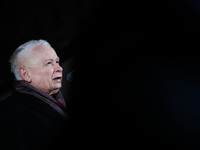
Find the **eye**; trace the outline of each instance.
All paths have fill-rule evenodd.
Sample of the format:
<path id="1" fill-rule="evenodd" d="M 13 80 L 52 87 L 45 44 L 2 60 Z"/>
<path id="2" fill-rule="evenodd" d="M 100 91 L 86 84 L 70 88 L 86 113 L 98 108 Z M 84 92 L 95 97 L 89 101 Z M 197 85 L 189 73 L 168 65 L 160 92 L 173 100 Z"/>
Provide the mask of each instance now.
<path id="1" fill-rule="evenodd" d="M 46 66 L 47 65 L 49 65 L 53 63 L 51 62 L 47 62 Z"/>

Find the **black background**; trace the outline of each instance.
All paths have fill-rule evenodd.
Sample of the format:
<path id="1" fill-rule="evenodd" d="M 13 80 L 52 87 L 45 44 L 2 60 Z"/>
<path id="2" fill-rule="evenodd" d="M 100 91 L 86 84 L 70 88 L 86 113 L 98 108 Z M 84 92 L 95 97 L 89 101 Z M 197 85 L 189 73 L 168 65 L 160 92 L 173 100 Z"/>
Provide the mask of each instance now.
<path id="1" fill-rule="evenodd" d="M 198 138 L 199 130 L 199 92 L 200 87 L 199 76 L 199 51 L 200 47 L 199 42 L 199 11 L 200 3 L 193 1 L 167 0 L 161 1 L 157 0 L 147 1 L 136 0 L 112 1 L 99 0 L 93 1 L 88 0 L 60 1 L 34 1 L 30 2 L 10 1 L 1 1 L 1 38 L 0 42 L 1 48 L 1 66 L 2 70 L 0 75 L 1 87 L 1 96 L 12 88 L 13 76 L 10 72 L 9 64 L 7 62 L 11 54 L 18 46 L 31 39 L 44 39 L 48 41 L 57 52 L 58 56 L 61 57 L 61 63 L 75 56 L 73 83 L 70 83 L 72 90 L 68 108 L 71 114 L 72 122 L 70 129 L 73 132 L 71 136 L 73 140 L 86 144 L 91 142 L 106 143 L 117 146 L 118 144 L 135 146 L 164 148 L 194 146 Z"/>

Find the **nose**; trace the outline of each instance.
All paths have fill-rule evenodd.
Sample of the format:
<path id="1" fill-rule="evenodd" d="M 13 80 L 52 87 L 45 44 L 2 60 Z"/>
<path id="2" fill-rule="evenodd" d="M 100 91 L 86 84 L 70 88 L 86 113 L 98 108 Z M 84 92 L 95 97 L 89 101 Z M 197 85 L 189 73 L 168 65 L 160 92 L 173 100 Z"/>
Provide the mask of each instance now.
<path id="1" fill-rule="evenodd" d="M 58 63 L 55 68 L 55 72 L 62 72 L 64 70 L 62 68 Z"/>

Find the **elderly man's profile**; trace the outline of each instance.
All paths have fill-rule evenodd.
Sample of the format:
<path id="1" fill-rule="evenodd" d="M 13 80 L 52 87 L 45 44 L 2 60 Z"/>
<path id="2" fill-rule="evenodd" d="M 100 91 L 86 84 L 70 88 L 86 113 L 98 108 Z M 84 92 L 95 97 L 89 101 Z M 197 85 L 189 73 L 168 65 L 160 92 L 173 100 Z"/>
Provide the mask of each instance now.
<path id="1" fill-rule="evenodd" d="M 62 84 L 62 68 L 59 64 L 59 60 L 60 60 L 55 51 L 47 41 L 43 40 L 32 40 L 18 47 L 14 52 L 9 61 L 11 66 L 11 71 L 14 73 L 15 79 L 14 87 L 11 96 L 4 100 L 0 104 L 0 116 L 1 122 L 0 126 L 1 148 L 10 149 L 18 149 L 22 150 L 33 149 L 47 149 L 52 148 L 57 145 L 55 143 L 62 139 L 65 128 L 69 118 L 68 113 L 66 107 L 66 103 L 59 89 L 61 88 Z"/>

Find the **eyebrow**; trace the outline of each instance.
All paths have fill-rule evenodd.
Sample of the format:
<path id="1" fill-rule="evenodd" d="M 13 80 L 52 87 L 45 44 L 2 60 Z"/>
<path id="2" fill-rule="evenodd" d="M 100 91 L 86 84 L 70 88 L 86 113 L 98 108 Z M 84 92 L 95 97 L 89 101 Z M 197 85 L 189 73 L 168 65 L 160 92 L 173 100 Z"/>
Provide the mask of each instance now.
<path id="1" fill-rule="evenodd" d="M 45 60 L 45 62 L 52 61 L 55 59 L 50 59 L 52 58 Z M 56 60 L 56 61 L 60 61 L 60 60 L 59 56 Z"/>

